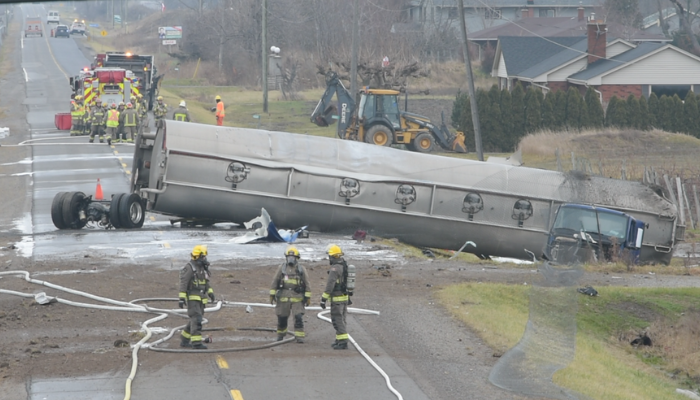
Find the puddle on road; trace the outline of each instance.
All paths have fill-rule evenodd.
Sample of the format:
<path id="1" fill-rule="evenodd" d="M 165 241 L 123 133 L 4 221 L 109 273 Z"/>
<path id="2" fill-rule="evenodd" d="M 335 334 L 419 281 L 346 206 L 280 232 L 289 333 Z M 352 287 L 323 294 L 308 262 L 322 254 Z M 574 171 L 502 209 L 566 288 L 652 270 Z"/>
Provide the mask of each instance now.
<path id="1" fill-rule="evenodd" d="M 13 230 L 18 231 L 23 235 L 21 241 L 14 244 L 18 249 L 19 255 L 23 257 L 32 257 L 34 248 L 33 227 L 31 213 L 26 213 L 22 218 L 13 220 Z"/>
<path id="2" fill-rule="evenodd" d="M 46 399 L 57 400 L 91 399 L 112 400 L 120 400 L 124 398 L 124 386 L 125 376 L 104 375 L 51 379 L 39 379 L 33 378 L 29 390 L 29 395 L 31 400 L 42 400 Z"/>

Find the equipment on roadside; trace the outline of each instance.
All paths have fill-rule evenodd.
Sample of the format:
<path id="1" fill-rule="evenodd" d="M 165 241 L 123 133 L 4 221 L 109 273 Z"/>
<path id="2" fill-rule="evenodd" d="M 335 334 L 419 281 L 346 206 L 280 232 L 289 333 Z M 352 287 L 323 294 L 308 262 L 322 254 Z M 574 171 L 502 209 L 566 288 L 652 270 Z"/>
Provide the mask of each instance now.
<path id="1" fill-rule="evenodd" d="M 404 144 L 410 150 L 425 153 L 432 152 L 436 143 L 444 149 L 465 153 L 464 136 L 462 132 L 452 135 L 443 121 L 439 128 L 432 123 L 429 118 L 404 111 L 399 110 L 398 99 L 399 91 L 384 89 L 372 89 L 368 87 L 360 89 L 360 102 L 357 108 L 353 95 L 344 87 L 336 73 L 331 71 L 326 76 L 327 88 L 311 116 L 311 121 L 321 127 L 331 126 L 338 119 L 338 136 L 342 139 L 354 140 L 382 146 L 390 146 L 394 144 Z M 331 104 L 334 94 L 338 99 L 338 105 Z"/>
<path id="2" fill-rule="evenodd" d="M 111 68 L 119 68 L 131 71 L 134 77 L 134 85 L 137 89 L 134 94 L 135 95 L 142 93 L 148 102 L 148 110 L 151 110 L 158 94 L 159 85 L 163 75 L 157 75 L 157 70 L 155 64 L 155 56 L 151 55 L 138 55 L 127 52 L 106 52 L 97 54 L 92 64 L 92 70 L 100 67 Z M 130 97 L 126 97 L 126 102 Z"/>

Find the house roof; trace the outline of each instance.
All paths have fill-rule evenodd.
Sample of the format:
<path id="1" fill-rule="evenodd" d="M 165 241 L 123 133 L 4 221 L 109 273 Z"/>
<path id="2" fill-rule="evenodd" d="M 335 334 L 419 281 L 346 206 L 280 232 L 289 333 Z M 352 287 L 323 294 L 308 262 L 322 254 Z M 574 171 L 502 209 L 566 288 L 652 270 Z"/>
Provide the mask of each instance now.
<path id="1" fill-rule="evenodd" d="M 584 70 L 569 76 L 569 80 L 585 81 L 605 73 L 643 57 L 669 44 L 661 43 L 645 42 L 639 44 L 636 48 L 629 50 L 609 59 L 602 59 L 591 64 Z"/>
<path id="2" fill-rule="evenodd" d="M 520 74 L 536 66 L 545 60 L 549 61 L 553 64 L 554 60 L 559 60 L 561 65 L 567 61 L 566 57 L 573 58 L 574 51 L 565 49 L 582 41 L 586 42 L 586 37 L 553 37 L 549 38 L 531 37 L 512 37 L 506 36 L 499 38 L 500 53 L 505 61 L 509 76 L 520 76 Z M 565 53 L 558 57 L 560 53 Z M 552 64 L 552 68 L 556 66 Z"/>
<path id="3" fill-rule="evenodd" d="M 587 29 L 587 20 L 579 21 L 577 17 L 546 17 L 538 18 L 534 17 L 511 21 L 468 34 L 469 40 L 474 42 L 493 41 L 502 36 L 539 36 L 550 37 L 577 36 L 586 35 Z M 648 32 L 619 25 L 608 22 L 607 39 L 618 38 L 637 42 L 642 41 L 650 41 L 671 42 L 662 33 Z"/>
<path id="4" fill-rule="evenodd" d="M 522 78 L 529 78 L 533 79 L 543 74 L 553 70 L 571 61 L 584 56 L 587 50 L 587 38 L 579 38 L 579 41 L 565 48 L 560 48 L 560 51 L 534 65 L 527 69 L 522 71 L 518 76 Z"/>

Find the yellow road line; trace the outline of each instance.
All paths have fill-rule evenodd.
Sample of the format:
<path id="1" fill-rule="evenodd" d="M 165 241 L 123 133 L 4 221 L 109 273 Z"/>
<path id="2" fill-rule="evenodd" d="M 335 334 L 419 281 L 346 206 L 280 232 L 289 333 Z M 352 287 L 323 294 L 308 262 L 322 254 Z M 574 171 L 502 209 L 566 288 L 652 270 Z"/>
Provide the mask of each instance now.
<path id="1" fill-rule="evenodd" d="M 127 166 L 127 164 L 125 163 L 123 163 L 121 164 L 123 168 L 126 168 Z"/>
<path id="2" fill-rule="evenodd" d="M 149 217 L 151 221 L 155 221 L 156 220 L 154 216 L 151 216 Z"/>
<path id="3" fill-rule="evenodd" d="M 118 151 L 115 150 L 113 153 L 116 155 L 117 154 L 119 154 Z M 115 146 L 113 145 L 110 147 L 115 148 Z"/>
<path id="4" fill-rule="evenodd" d="M 51 46 L 48 39 L 48 35 L 45 34 L 46 32 L 43 21 L 42 22 L 42 26 L 43 36 L 47 45 L 50 55 L 56 65 L 68 80 L 68 75 L 63 69 L 60 65 L 55 58 L 51 48 Z"/>
<path id="5" fill-rule="evenodd" d="M 242 395 L 240 391 L 238 390 L 232 390 L 230 391 L 232 399 L 235 400 L 244 400 Z"/>
<path id="6" fill-rule="evenodd" d="M 127 171 L 129 170 L 125 171 L 127 175 L 128 174 L 131 174 L 131 171 Z"/>
<path id="7" fill-rule="evenodd" d="M 228 369 L 229 367 L 228 363 L 227 362 L 222 356 L 218 355 L 216 357 L 216 361 L 220 369 Z"/>
<path id="8" fill-rule="evenodd" d="M 168 242 L 164 242 L 163 245 L 164 248 L 169 248 L 171 247 L 169 243 Z"/>

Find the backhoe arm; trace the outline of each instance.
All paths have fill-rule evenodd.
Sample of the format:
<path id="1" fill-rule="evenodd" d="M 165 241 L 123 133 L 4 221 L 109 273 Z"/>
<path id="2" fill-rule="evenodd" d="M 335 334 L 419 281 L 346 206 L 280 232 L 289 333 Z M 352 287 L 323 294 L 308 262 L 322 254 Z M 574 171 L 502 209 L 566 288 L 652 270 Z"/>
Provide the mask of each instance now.
<path id="1" fill-rule="evenodd" d="M 345 138 L 346 131 L 352 120 L 355 109 L 355 103 L 352 97 L 346 88 L 345 88 L 335 72 L 329 72 L 326 76 L 326 83 L 327 87 L 319 102 L 311 115 L 311 121 L 317 125 L 322 127 L 326 127 L 334 124 L 338 119 L 338 135 L 341 139 Z M 332 103 L 334 95 L 337 95 L 338 105 Z"/>

